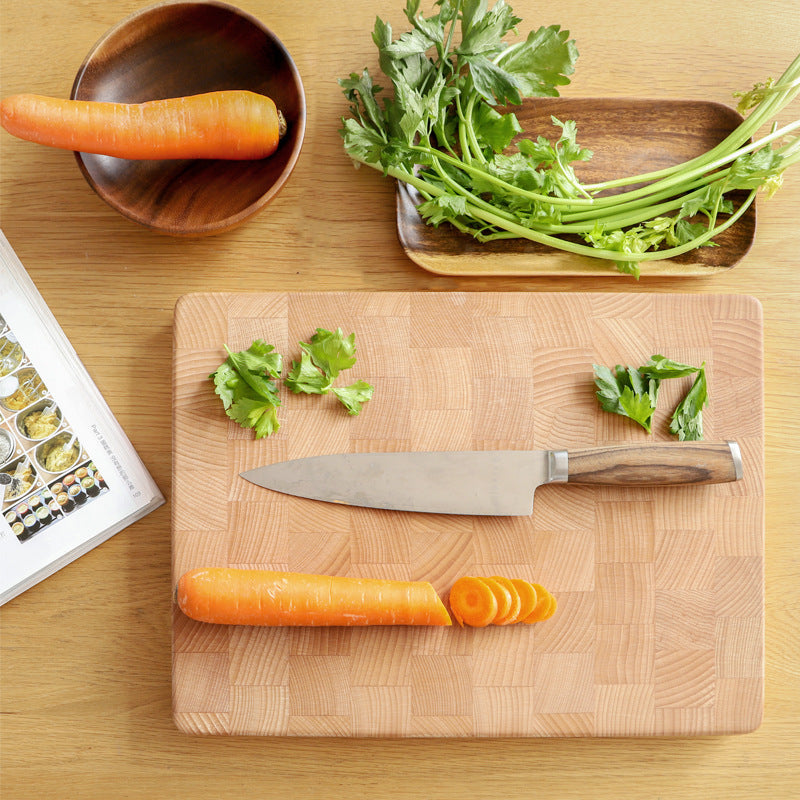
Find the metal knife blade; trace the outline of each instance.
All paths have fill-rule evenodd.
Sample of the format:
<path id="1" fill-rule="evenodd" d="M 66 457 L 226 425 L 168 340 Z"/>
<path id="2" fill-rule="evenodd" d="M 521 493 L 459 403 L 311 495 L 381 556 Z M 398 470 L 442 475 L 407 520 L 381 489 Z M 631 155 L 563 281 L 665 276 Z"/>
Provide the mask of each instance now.
<path id="1" fill-rule="evenodd" d="M 356 506 L 441 514 L 521 516 L 532 514 L 535 489 L 541 485 L 556 482 L 650 485 L 717 483 L 741 479 L 741 456 L 736 443 L 710 444 L 692 443 L 604 447 L 568 452 L 564 450 L 365 453 L 324 455 L 273 463 L 241 473 L 241 477 L 261 487 L 305 498 Z"/>

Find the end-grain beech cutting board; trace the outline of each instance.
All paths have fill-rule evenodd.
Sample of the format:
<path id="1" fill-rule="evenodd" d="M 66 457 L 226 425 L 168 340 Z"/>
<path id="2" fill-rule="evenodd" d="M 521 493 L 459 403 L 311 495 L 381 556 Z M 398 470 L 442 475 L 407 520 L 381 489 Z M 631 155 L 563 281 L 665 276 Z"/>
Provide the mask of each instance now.
<path id="1" fill-rule="evenodd" d="M 178 301 L 174 331 L 173 579 L 198 566 L 227 565 L 360 576 L 429 580 L 444 598 L 457 577 L 468 574 L 517 576 L 540 582 L 558 596 L 558 613 L 545 623 L 483 629 L 386 627 L 347 629 L 223 627 L 193 622 L 175 609 L 173 631 L 173 705 L 177 726 L 191 733 L 387 737 L 636 736 L 721 734 L 751 731 L 760 723 L 763 703 L 763 413 L 761 308 L 751 297 L 720 295 L 358 292 L 343 293 L 197 294 Z M 744 480 L 735 484 L 664 488 L 549 486 L 539 488 L 532 517 L 499 518 L 433 515 L 352 508 L 286 496 L 259 488 L 238 477 L 239 472 L 271 461 L 344 451 L 566 448 L 648 440 L 633 422 L 601 411 L 593 395 L 592 363 L 639 365 L 655 352 L 708 369 L 711 403 L 704 416 L 707 440 L 738 439 L 744 457 Z M 341 382 L 362 378 L 375 385 L 375 395 L 359 417 L 349 417 L 333 397 L 295 396 L 284 389 L 280 431 L 261 441 L 226 419 L 208 376 L 224 358 L 223 342 L 236 351 L 263 337 L 291 361 L 318 326 L 355 332 L 359 360 Z M 689 378 L 663 382 L 652 440 L 669 440 L 668 416 L 690 384 Z"/>

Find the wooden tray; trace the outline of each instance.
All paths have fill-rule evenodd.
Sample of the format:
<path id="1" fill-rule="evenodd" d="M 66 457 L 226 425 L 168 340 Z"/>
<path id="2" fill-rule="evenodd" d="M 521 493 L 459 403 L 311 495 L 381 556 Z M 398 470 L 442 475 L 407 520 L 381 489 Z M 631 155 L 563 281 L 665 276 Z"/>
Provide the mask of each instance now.
<path id="1" fill-rule="evenodd" d="M 563 121 L 571 118 L 577 122 L 579 143 L 595 152 L 592 159 L 574 167 L 581 181 L 591 183 L 661 169 L 694 158 L 717 144 L 741 123 L 742 117 L 734 110 L 721 104 L 700 101 L 658 100 L 635 98 L 539 98 L 525 101 L 516 112 L 526 136 L 542 135 L 549 139 L 557 138 L 558 130 L 551 124 L 551 114 Z M 435 228 L 424 223 L 415 208 L 422 198 L 411 188 L 399 183 L 397 194 L 397 226 L 399 239 L 409 258 L 433 273 L 452 275 L 586 275 L 625 278 L 611 262 L 574 255 L 524 240 L 504 240 L 483 244 L 445 224 Z M 746 255 L 755 236 L 756 212 L 754 203 L 736 223 L 716 238 L 719 247 L 705 247 L 675 258 L 641 263 L 642 276 L 709 276 L 732 267 Z M 738 205 L 746 196 L 745 191 L 730 194 Z"/>
<path id="2" fill-rule="evenodd" d="M 174 338 L 173 578 L 198 565 L 235 565 L 327 573 L 430 580 L 443 597 L 462 574 L 502 574 L 540 581 L 558 597 L 559 611 L 545 624 L 499 628 L 256 629 L 206 625 L 173 613 L 173 713 L 179 728 L 190 733 L 386 737 L 636 736 L 726 734 L 751 731 L 761 720 L 763 685 L 763 529 L 764 495 L 761 307 L 747 296 L 494 293 L 357 293 L 200 294 L 183 297 L 176 308 Z M 745 478 L 737 484 L 672 488 L 541 487 L 531 518 L 494 518 L 429 515 L 353 508 L 294 498 L 260 489 L 238 477 L 240 471 L 276 460 L 342 451 L 575 447 L 612 442 L 643 442 L 647 435 L 630 421 L 601 411 L 593 395 L 592 364 L 640 364 L 655 352 L 708 368 L 711 402 L 704 417 L 707 441 L 738 439 L 743 451 Z M 317 326 L 355 331 L 359 357 L 351 375 L 375 384 L 375 396 L 359 417 L 350 417 L 329 398 L 283 394 L 282 427 L 272 438 L 258 440 L 226 419 L 208 376 L 224 358 L 223 343 L 240 350 L 262 336 L 291 360 Z M 667 421 L 690 379 L 664 382 L 652 439 L 669 439 Z"/>

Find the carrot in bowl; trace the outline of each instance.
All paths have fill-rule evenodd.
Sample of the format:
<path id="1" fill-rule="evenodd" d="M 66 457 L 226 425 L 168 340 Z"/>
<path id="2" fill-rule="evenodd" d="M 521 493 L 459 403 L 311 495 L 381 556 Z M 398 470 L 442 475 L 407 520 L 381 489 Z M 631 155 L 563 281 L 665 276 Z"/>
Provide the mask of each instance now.
<path id="1" fill-rule="evenodd" d="M 26 140 L 54 147 L 131 159 L 261 159 L 274 153 L 286 128 L 286 120 L 270 98 L 250 91 L 230 90 L 132 104 L 92 101 L 68 100 L 32 94 L 11 95 L 0 102 L 0 123 L 9 133 Z"/>
<path id="2" fill-rule="evenodd" d="M 217 624 L 270 626 L 452 625 L 451 618 L 431 583 L 421 582 L 357 578 L 301 573 L 229 568 L 199 568 L 185 573 L 177 583 L 176 600 L 183 613 L 195 620 Z"/>

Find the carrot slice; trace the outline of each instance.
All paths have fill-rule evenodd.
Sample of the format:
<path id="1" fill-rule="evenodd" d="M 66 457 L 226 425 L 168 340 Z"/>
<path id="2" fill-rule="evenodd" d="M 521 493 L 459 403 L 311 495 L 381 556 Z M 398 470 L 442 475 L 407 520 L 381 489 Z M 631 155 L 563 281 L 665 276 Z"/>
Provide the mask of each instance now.
<path id="1" fill-rule="evenodd" d="M 521 604 L 520 609 L 515 621 L 519 622 L 523 621 L 532 613 L 536 606 L 538 598 L 536 589 L 532 583 L 526 580 L 512 578 L 511 581 L 514 585 L 520 597 Z"/>
<path id="2" fill-rule="evenodd" d="M 514 623 L 518 618 L 521 606 L 521 600 L 516 587 L 510 579 L 502 576 L 492 576 L 492 579 L 498 582 L 508 591 L 511 598 L 511 605 L 507 613 L 502 616 L 498 614 L 494 621 L 495 625 L 505 625 Z"/>
<path id="3" fill-rule="evenodd" d="M 470 576 L 464 576 L 456 581 L 451 588 L 449 596 L 449 604 L 454 616 L 461 626 L 465 624 L 471 627 L 485 627 L 493 622 L 497 614 L 498 606 L 497 599 L 491 588 L 484 582 L 478 578 Z"/>
<path id="4" fill-rule="evenodd" d="M 508 589 L 498 581 L 490 577 L 479 577 L 478 580 L 482 581 L 488 586 L 495 596 L 497 600 L 498 609 L 494 621 L 501 619 L 507 616 L 511 608 L 512 602 L 512 598 Z"/>
<path id="5" fill-rule="evenodd" d="M 542 615 L 541 621 L 548 619 L 554 615 L 556 611 L 557 607 L 557 603 L 556 599 L 552 594 L 548 593 L 549 597 L 549 604 L 547 609 L 543 610 Z"/>
<path id="6" fill-rule="evenodd" d="M 449 614 L 430 582 L 420 582 L 354 578 L 300 573 L 228 568 L 206 568 L 193 570 L 181 576 L 176 589 L 176 600 L 182 611 L 195 620 L 220 624 L 275 626 L 445 625 L 452 625 Z"/>
<path id="7" fill-rule="evenodd" d="M 525 623 L 530 624 L 548 619 L 555 613 L 557 603 L 554 596 L 547 590 L 539 584 L 534 583 L 533 586 L 536 590 L 538 599 L 535 609 L 529 616 L 522 620 Z"/>

